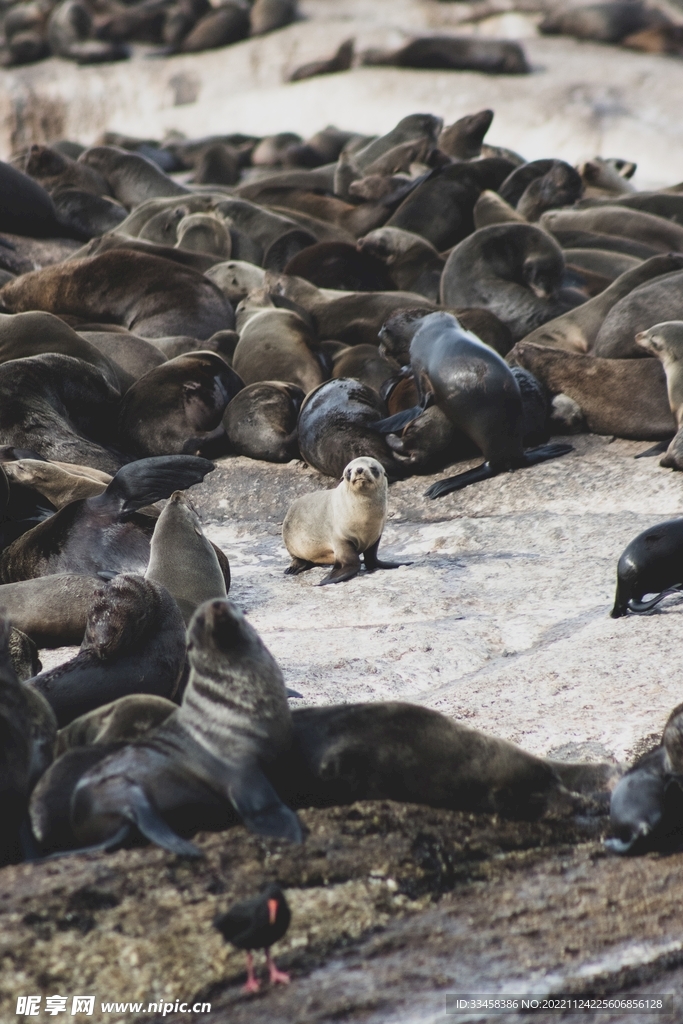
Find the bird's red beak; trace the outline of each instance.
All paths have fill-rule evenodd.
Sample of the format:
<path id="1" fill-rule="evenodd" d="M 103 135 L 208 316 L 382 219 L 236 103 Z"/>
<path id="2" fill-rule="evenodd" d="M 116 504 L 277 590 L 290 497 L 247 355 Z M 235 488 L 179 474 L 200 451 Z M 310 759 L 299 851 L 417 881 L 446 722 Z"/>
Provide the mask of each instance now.
<path id="1" fill-rule="evenodd" d="M 269 922 L 271 926 L 274 926 L 276 920 L 278 908 L 278 901 L 275 899 L 269 899 L 267 902 L 268 906 L 269 916 Z"/>

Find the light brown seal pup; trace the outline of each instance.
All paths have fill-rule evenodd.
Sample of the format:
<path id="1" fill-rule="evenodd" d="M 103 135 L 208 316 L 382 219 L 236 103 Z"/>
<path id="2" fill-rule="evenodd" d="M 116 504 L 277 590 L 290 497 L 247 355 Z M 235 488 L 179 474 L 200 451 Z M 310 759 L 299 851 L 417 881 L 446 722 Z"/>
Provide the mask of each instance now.
<path id="1" fill-rule="evenodd" d="M 669 321 L 654 325 L 650 330 L 637 333 L 634 340 L 638 346 L 659 359 L 665 372 L 669 404 L 677 425 L 678 431 L 659 463 L 662 467 L 683 470 L 683 434 L 681 430 L 683 424 L 683 321 Z"/>
<path id="2" fill-rule="evenodd" d="M 286 515 L 282 529 L 283 540 L 293 560 L 285 574 L 296 575 L 318 565 L 333 565 L 333 569 L 318 585 L 342 582 L 357 576 L 361 569 L 361 555 L 368 570 L 397 568 L 400 564 L 379 561 L 377 552 L 387 515 L 387 478 L 383 466 L 374 458 L 361 457 L 353 460 L 346 466 L 341 483 L 334 489 L 302 495 L 293 502 Z"/>

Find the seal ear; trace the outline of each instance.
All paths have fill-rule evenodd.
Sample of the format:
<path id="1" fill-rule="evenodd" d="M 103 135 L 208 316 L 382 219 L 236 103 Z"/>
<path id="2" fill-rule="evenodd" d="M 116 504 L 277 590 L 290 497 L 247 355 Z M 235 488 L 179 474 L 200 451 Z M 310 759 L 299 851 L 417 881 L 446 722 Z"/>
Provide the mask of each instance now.
<path id="1" fill-rule="evenodd" d="M 302 842 L 303 837 L 300 823 L 296 814 L 284 804 L 257 763 L 236 765 L 231 768 L 227 789 L 227 795 L 246 826 L 254 833 L 290 840 L 296 843 Z"/>

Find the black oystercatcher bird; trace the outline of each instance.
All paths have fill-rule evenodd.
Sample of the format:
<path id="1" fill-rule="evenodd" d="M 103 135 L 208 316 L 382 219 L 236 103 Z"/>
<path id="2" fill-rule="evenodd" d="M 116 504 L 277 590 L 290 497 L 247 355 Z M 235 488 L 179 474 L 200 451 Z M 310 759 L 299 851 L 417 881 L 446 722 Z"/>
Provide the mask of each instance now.
<path id="1" fill-rule="evenodd" d="M 242 990 L 251 993 L 259 991 L 260 983 L 254 976 L 253 959 L 252 950 L 257 949 L 265 949 L 271 984 L 288 984 L 290 980 L 289 974 L 279 971 L 270 953 L 270 947 L 285 935 L 290 923 L 291 913 L 283 892 L 277 884 L 270 884 L 259 896 L 236 904 L 224 914 L 216 917 L 213 924 L 220 931 L 224 938 L 236 947 L 247 951 L 247 981 Z"/>

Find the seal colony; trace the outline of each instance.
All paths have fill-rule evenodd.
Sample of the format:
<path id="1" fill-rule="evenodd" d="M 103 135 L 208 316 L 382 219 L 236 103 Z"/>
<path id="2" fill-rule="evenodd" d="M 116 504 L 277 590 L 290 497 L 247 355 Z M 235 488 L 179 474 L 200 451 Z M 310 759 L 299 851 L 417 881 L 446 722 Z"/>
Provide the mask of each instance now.
<path id="1" fill-rule="evenodd" d="M 576 457 L 566 435 L 586 430 L 660 444 L 662 470 L 683 468 L 678 350 L 683 337 L 681 187 L 641 194 L 630 182 L 635 165 L 622 159 L 592 161 L 577 168 L 551 158 L 533 161 L 484 142 L 494 114 L 481 110 L 447 127 L 434 115 L 417 112 L 377 139 L 329 128 L 298 144 L 288 135 L 163 143 L 118 137 L 88 149 L 64 141 L 30 149 L 0 171 L 25 206 L 0 208 L 2 283 L 0 290 L 0 712 L 7 738 L 0 754 L 7 808 L 0 864 L 154 843 L 174 856 L 201 856 L 196 833 L 244 826 L 264 840 L 306 845 L 303 810 L 385 799 L 525 821 L 599 818 L 611 798 L 612 853 L 675 848 L 683 820 L 679 707 L 672 713 L 660 744 L 627 772 L 615 765 L 543 758 L 420 705 L 394 701 L 297 708 L 276 660 L 230 595 L 230 567 L 225 553 L 207 538 L 190 492 L 222 461 L 240 454 L 267 464 L 302 459 L 337 485 L 297 493 L 282 522 L 281 585 L 294 610 L 309 569 L 327 567 L 320 583 L 362 588 L 366 575 L 402 564 L 377 557 L 396 481 L 479 457 L 481 466 L 434 481 L 424 495 L 432 500 L 512 471 L 529 480 L 536 464 L 557 458 L 556 474 L 570 476 Z M 619 559 L 613 617 L 657 612 L 666 596 L 683 589 L 683 518 L 641 532 Z M 174 171 L 182 160 L 219 169 L 211 181 L 180 181 Z M 71 659 L 41 672 L 39 648 L 79 646 Z M 429 47 L 390 55 L 393 61 L 431 60 Z M 391 578 L 410 590 L 409 564 Z M 29 254 L 35 237 L 42 239 L 42 265 Z M 439 502 L 443 515 L 456 515 L 453 498 Z M 260 934 L 245 949 L 269 947 Z M 223 5 L 207 17 L 234 15 Z"/>

